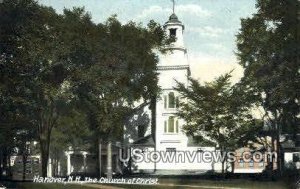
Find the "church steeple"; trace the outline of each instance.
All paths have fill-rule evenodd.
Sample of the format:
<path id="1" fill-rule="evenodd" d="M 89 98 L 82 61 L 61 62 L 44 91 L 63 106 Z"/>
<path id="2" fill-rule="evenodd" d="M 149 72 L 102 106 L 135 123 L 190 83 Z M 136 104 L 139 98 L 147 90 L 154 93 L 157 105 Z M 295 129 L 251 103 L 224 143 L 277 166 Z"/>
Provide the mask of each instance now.
<path id="1" fill-rule="evenodd" d="M 189 75 L 189 66 L 187 56 L 187 51 L 184 45 L 184 39 L 183 37 L 184 27 L 183 23 L 179 20 L 175 12 L 175 2 L 173 2 L 173 11 L 166 22 L 165 21 L 164 27 L 165 33 L 167 36 L 174 37 L 175 41 L 171 42 L 168 46 L 165 46 L 166 53 L 162 54 L 160 58 L 159 66 L 161 66 L 165 69 L 173 68 L 174 66 L 179 69 L 179 67 L 184 70 L 181 71 L 185 72 L 187 69 L 187 75 Z M 186 75 L 184 72 L 182 75 Z"/>
<path id="2" fill-rule="evenodd" d="M 165 32 L 170 36 L 175 37 L 175 42 L 171 43 L 169 47 L 167 47 L 173 50 L 178 50 L 183 51 L 185 52 L 186 50 L 184 46 L 183 36 L 184 26 L 175 13 L 175 1 L 173 0 L 173 12 L 169 17 L 169 19 L 164 25 Z"/>

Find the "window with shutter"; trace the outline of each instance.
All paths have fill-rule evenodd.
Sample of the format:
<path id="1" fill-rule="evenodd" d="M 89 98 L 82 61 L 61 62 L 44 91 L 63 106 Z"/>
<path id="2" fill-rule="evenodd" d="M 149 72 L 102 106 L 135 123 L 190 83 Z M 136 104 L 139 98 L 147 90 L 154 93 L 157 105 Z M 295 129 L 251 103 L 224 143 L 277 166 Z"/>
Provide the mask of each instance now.
<path id="1" fill-rule="evenodd" d="M 168 96 L 169 100 L 168 98 L 169 101 L 168 106 L 168 108 L 175 108 L 175 97 L 174 92 L 170 92 Z"/>
<path id="2" fill-rule="evenodd" d="M 167 121 L 164 121 L 164 132 L 167 133 Z"/>
<path id="3" fill-rule="evenodd" d="M 174 117 L 172 116 L 170 116 L 168 122 L 168 132 L 170 133 L 174 133 L 174 129 L 175 131 L 174 126 Z"/>
<path id="4" fill-rule="evenodd" d="M 165 94 L 164 99 L 164 107 L 166 110 L 167 106 L 167 96 Z"/>

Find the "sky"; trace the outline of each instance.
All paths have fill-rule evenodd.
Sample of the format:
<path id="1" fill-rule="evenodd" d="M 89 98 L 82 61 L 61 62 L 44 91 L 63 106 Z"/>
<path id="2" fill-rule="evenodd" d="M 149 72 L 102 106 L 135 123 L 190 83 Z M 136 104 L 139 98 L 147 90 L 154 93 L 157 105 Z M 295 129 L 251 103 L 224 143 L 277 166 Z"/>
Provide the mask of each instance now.
<path id="1" fill-rule="evenodd" d="M 176 0 L 175 8 L 175 12 L 179 19 L 185 25 L 184 38 L 186 47 L 188 51 L 189 62 L 191 67 L 192 77 L 199 79 L 201 81 L 209 81 L 222 74 L 234 69 L 232 82 L 238 81 L 243 74 L 243 69 L 237 64 L 237 60 L 235 54 L 236 50 L 235 39 L 235 35 L 239 32 L 241 18 L 251 17 L 252 14 L 256 12 L 255 4 L 255 0 Z M 53 7 L 58 13 L 62 13 L 64 8 L 72 9 L 72 7 L 83 7 L 92 15 L 92 20 L 96 23 L 104 22 L 111 15 L 116 14 L 119 20 L 124 24 L 130 21 L 134 21 L 146 25 L 152 19 L 161 24 L 164 24 L 172 13 L 172 0 L 37 0 L 41 4 Z"/>

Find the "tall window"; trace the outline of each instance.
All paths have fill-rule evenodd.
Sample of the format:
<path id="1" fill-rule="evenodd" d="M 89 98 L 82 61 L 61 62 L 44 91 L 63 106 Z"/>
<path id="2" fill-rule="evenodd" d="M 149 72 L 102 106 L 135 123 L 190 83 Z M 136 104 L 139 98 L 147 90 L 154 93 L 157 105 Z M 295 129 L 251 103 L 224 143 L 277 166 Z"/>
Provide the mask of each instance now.
<path id="1" fill-rule="evenodd" d="M 170 116 L 164 123 L 164 132 L 167 133 L 178 133 L 179 129 L 179 124 L 177 118 L 176 120 L 174 116 Z"/>
<path id="2" fill-rule="evenodd" d="M 172 116 L 170 116 L 168 122 L 168 132 L 173 133 L 175 132 L 174 123 L 174 117 Z"/>
<path id="3" fill-rule="evenodd" d="M 175 97 L 174 92 L 170 92 L 168 96 L 169 100 L 168 107 L 171 108 L 175 108 Z"/>
<path id="4" fill-rule="evenodd" d="M 179 98 L 175 96 L 174 92 L 170 92 L 170 93 L 167 94 L 169 95 L 165 95 L 164 98 L 164 108 L 178 108 L 179 106 Z"/>

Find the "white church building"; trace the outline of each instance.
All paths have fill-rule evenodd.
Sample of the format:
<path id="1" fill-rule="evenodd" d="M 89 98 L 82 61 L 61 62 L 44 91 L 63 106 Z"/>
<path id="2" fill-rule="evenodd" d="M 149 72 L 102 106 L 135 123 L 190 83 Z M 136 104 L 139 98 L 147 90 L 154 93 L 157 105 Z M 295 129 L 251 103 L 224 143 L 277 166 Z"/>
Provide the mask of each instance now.
<path id="1" fill-rule="evenodd" d="M 149 173 L 153 172 L 157 173 L 166 174 L 174 173 L 178 174 L 203 172 L 211 170 L 221 169 L 221 164 L 215 164 L 211 162 L 201 162 L 200 156 L 203 151 L 214 151 L 215 147 L 204 147 L 194 144 L 193 140 L 186 135 L 182 130 L 184 120 L 180 119 L 176 116 L 178 109 L 178 103 L 180 99 L 178 92 L 173 89 L 177 85 L 176 81 L 183 83 L 187 86 L 190 73 L 190 68 L 188 60 L 187 51 L 184 45 L 184 25 L 173 12 L 169 19 L 163 26 L 167 35 L 175 37 L 175 41 L 170 44 L 167 48 L 167 53 L 159 55 L 159 61 L 157 69 L 159 79 L 158 84 L 161 89 L 160 96 L 157 97 L 154 113 L 151 114 L 149 106 L 145 106 L 141 111 L 139 115 L 133 116 L 130 122 L 136 125 L 128 125 L 125 127 L 124 142 L 131 146 L 131 153 L 133 153 L 134 149 L 138 149 L 144 157 L 143 161 L 135 161 L 131 162 L 131 166 L 132 172 Z M 166 157 L 158 157 L 161 156 L 172 156 L 173 153 L 176 158 L 171 161 L 166 161 Z M 186 158 L 186 151 L 190 152 L 190 159 Z M 134 127 L 134 129 L 129 129 L 129 127 Z M 154 126 L 155 128 L 150 128 Z"/>
<path id="2" fill-rule="evenodd" d="M 214 157 L 210 156 L 217 155 L 218 150 L 214 147 L 203 146 L 194 142 L 192 138 L 187 136 L 183 131 L 184 120 L 178 118 L 177 114 L 178 110 L 179 101 L 184 100 L 174 88 L 177 84 L 177 81 L 188 86 L 191 72 L 186 49 L 184 43 L 184 25 L 173 12 L 164 26 L 166 34 L 175 38 L 175 41 L 166 47 L 167 52 L 159 55 L 159 62 L 157 66 L 158 80 L 158 84 L 161 90 L 159 94 L 154 101 L 146 103 L 137 104 L 135 113 L 124 125 L 123 141 L 113 143 L 112 148 L 112 169 L 115 174 L 119 173 L 124 174 L 126 170 L 132 173 L 140 173 L 170 175 L 177 175 L 200 174 L 210 171 L 221 172 L 222 168 L 221 161 Z M 96 154 L 85 151 L 81 151 L 77 152 L 71 149 L 66 151 L 67 161 L 67 175 L 78 172 L 88 173 L 92 173 L 96 172 Z M 263 171 L 266 165 L 259 163 L 245 163 L 239 160 L 235 164 L 235 173 L 257 173 Z M 106 145 L 101 146 L 101 166 L 100 164 L 101 173 L 105 175 L 107 162 L 107 152 Z M 119 150 L 121 148 L 129 150 L 123 150 L 123 156 Z M 229 171 L 231 165 L 226 164 Z M 207 155 L 211 157 L 206 158 Z"/>

